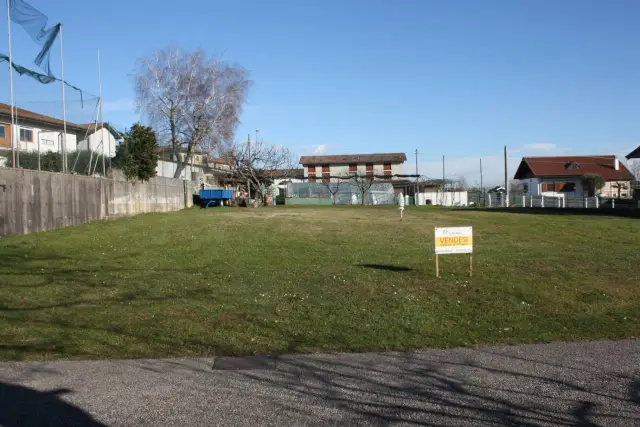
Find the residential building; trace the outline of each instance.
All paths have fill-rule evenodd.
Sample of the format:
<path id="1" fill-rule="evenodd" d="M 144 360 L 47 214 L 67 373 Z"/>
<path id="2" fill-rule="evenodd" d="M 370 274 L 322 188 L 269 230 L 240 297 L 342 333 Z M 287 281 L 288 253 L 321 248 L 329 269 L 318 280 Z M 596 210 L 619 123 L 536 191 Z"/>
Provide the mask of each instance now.
<path id="1" fill-rule="evenodd" d="M 308 156 L 301 156 L 300 161 L 304 168 L 304 176 L 309 182 L 337 180 L 335 177 L 346 177 L 352 175 L 369 175 L 377 177 L 383 177 L 387 176 L 391 179 L 395 179 L 402 174 L 403 164 L 407 159 L 405 153 L 380 153 L 378 154 L 358 154 L 336 155 Z"/>
<path id="2" fill-rule="evenodd" d="M 115 157 L 116 153 L 116 147 L 122 137 L 121 133 L 114 129 L 110 124 L 105 122 L 104 124 L 97 123 L 81 124 L 79 126 L 85 129 L 84 135 L 82 135 L 82 139 L 78 144 L 78 150 L 86 150 L 95 152 L 110 157 Z"/>
<path id="3" fill-rule="evenodd" d="M 215 187 L 222 186 L 221 182 L 225 181 L 231 173 L 229 164 L 223 159 L 212 156 L 207 153 L 197 150 L 192 153 L 190 162 L 184 168 L 181 172 L 179 178 L 186 180 L 192 180 L 207 184 Z M 156 175 L 159 176 L 173 178 L 177 169 L 178 165 L 171 146 L 161 146 L 156 149 L 159 157 L 158 164 L 156 168 Z M 183 162 L 186 157 L 186 149 L 182 149 L 178 155 Z"/>
<path id="4" fill-rule="evenodd" d="M 14 130 L 17 134 L 16 142 L 16 149 L 25 152 L 62 152 L 64 128 L 64 122 L 59 119 L 15 107 L 15 121 Z M 122 136 L 107 123 L 102 126 L 98 124 L 77 124 L 66 121 L 66 148 L 69 153 L 79 150 L 87 150 L 98 151 L 114 158 L 117 141 Z M 11 135 L 11 109 L 9 105 L 0 103 L 0 150 L 11 150 L 12 146 Z M 104 145 L 100 145 L 101 141 L 105 141 Z"/>
<path id="5" fill-rule="evenodd" d="M 62 152 L 64 129 L 64 122 L 59 119 L 16 107 L 13 128 L 11 124 L 11 106 L 0 102 L 0 150 L 12 150 L 12 135 L 16 133 L 15 145 L 16 150 L 31 152 Z M 77 141 L 83 138 L 88 129 L 70 122 L 66 122 L 66 146 L 67 152 L 77 151 Z"/>
<path id="6" fill-rule="evenodd" d="M 226 160 L 212 156 L 210 154 L 197 150 L 192 152 L 191 158 L 189 163 L 195 166 L 200 166 L 204 168 L 224 170 L 229 170 L 230 166 Z M 174 162 L 176 161 L 172 146 L 161 146 L 156 149 L 158 153 L 159 159 L 170 162 Z M 187 149 L 181 149 L 178 154 L 182 162 L 186 157 L 187 153 Z"/>
<path id="7" fill-rule="evenodd" d="M 627 159 L 640 159 L 640 146 L 638 147 L 626 156 Z"/>
<path id="8" fill-rule="evenodd" d="M 601 155 L 597 156 L 564 156 L 542 157 L 524 157 L 517 170 L 514 179 L 523 185 L 524 191 L 527 195 L 536 196 L 571 197 L 591 197 L 596 195 L 584 183 L 585 175 L 599 175 L 605 180 L 605 186 L 596 193 L 605 197 L 615 197 L 630 198 L 632 194 L 631 189 L 632 173 L 613 155 Z"/>

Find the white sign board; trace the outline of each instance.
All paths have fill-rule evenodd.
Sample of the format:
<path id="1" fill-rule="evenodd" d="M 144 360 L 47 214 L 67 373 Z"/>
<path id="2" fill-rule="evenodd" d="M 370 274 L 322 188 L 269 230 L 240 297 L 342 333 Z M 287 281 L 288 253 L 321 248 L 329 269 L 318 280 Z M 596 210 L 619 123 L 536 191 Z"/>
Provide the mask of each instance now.
<path id="1" fill-rule="evenodd" d="M 449 227 L 445 228 L 435 228 L 435 255 L 446 254 L 457 254 L 472 253 L 473 242 L 472 231 L 472 227 Z"/>

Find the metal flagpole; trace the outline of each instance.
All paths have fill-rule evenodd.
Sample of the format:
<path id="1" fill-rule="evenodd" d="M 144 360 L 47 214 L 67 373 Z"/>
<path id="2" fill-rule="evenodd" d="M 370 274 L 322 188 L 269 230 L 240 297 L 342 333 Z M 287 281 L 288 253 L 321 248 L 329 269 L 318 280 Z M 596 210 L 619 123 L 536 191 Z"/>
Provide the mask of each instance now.
<path id="1" fill-rule="evenodd" d="M 63 173 L 66 173 L 68 168 L 67 149 L 67 135 L 66 114 L 65 91 L 64 63 L 63 58 L 63 27 L 60 23 L 60 29 L 59 34 L 60 44 L 61 66 L 61 75 L 62 95 L 63 117 L 63 127 L 62 152 L 63 158 Z"/>
<path id="2" fill-rule="evenodd" d="M 10 129 L 11 135 L 12 166 L 14 168 L 16 167 L 15 146 L 15 138 L 16 130 L 14 126 L 14 110 L 15 106 L 14 104 L 13 81 L 12 55 L 11 36 L 10 11 L 10 0 L 6 0 L 7 15 L 8 31 L 8 42 L 9 64 L 10 97 L 11 117 L 11 125 Z"/>
<path id="3" fill-rule="evenodd" d="M 99 83 L 99 108 L 101 136 L 101 142 L 105 141 L 104 140 L 104 128 L 103 111 L 102 107 L 103 103 L 102 94 L 101 77 L 100 54 L 99 48 L 97 50 L 98 77 Z M 102 145 L 102 161 L 103 177 L 106 177 L 105 149 L 104 142 Z M 109 142 L 111 137 L 107 136 Z M 110 142 L 109 144 L 109 152 L 110 150 Z M 110 157 L 110 151 L 109 154 Z"/>

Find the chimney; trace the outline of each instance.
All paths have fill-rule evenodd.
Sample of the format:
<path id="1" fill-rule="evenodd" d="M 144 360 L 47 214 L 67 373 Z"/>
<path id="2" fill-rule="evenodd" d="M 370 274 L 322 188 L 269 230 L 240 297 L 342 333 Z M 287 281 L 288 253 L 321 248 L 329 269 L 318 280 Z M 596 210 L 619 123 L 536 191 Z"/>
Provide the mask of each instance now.
<path id="1" fill-rule="evenodd" d="M 616 171 L 620 170 L 620 164 L 619 159 L 615 158 L 614 161 L 614 168 Z"/>

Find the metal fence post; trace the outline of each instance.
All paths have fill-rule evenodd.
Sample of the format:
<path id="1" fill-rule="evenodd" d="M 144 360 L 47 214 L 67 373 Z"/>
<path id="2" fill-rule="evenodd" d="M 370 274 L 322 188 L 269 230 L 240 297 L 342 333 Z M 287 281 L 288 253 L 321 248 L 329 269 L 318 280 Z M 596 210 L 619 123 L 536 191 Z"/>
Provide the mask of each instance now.
<path id="1" fill-rule="evenodd" d="M 588 208 L 588 198 L 585 197 L 585 199 L 584 208 Z"/>
<path id="2" fill-rule="evenodd" d="M 599 208 L 599 199 L 597 196 L 595 199 L 595 205 L 596 209 Z"/>
<path id="3" fill-rule="evenodd" d="M 522 197 L 523 205 L 523 207 L 526 207 L 526 197 L 524 194 Z"/>
<path id="4" fill-rule="evenodd" d="M 612 203 L 612 209 L 616 208 L 615 207 L 615 199 L 613 198 L 611 199 Z"/>
<path id="5" fill-rule="evenodd" d="M 541 207 L 544 208 L 544 195 L 542 195 L 541 198 Z"/>
<path id="6" fill-rule="evenodd" d="M 491 194 L 487 194 L 488 200 L 488 206 L 491 207 Z"/>

